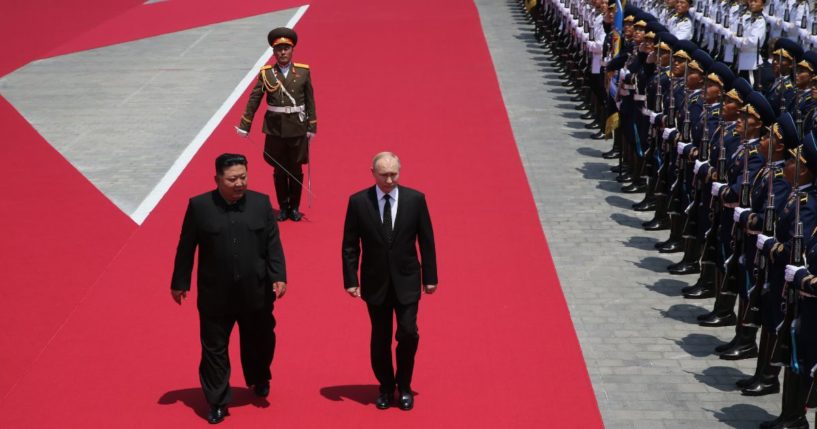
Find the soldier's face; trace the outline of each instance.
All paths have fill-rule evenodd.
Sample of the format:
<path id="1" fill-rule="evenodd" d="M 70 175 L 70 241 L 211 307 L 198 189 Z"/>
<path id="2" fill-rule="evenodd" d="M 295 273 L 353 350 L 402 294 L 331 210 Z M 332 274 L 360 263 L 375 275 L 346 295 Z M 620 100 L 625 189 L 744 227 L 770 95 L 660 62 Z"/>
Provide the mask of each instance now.
<path id="1" fill-rule="evenodd" d="M 813 74 L 807 69 L 800 68 L 796 76 L 796 84 L 798 88 L 803 89 L 807 88 L 813 76 Z"/>
<path id="2" fill-rule="evenodd" d="M 631 40 L 633 36 L 634 30 L 633 32 L 634 28 L 632 24 L 625 23 L 623 27 L 623 30 L 624 36 L 627 40 Z"/>
<path id="3" fill-rule="evenodd" d="M 214 176 L 219 192 L 226 201 L 231 202 L 237 201 L 243 197 L 247 187 L 247 170 L 245 165 L 238 164 L 225 168 L 220 175 Z"/>
<path id="4" fill-rule="evenodd" d="M 633 32 L 633 41 L 636 43 L 641 43 L 643 42 L 645 33 L 643 28 L 641 27 L 637 27 Z"/>
<path id="5" fill-rule="evenodd" d="M 781 55 L 772 55 L 773 59 L 772 62 L 774 74 L 789 74 L 791 70 L 792 66 L 791 60 L 783 56 L 781 61 Z"/>
<path id="6" fill-rule="evenodd" d="M 673 65 L 672 73 L 674 77 L 683 77 L 684 75 L 684 71 L 686 63 L 686 60 L 676 57 L 675 58 Z"/>
<path id="7" fill-rule="evenodd" d="M 784 169 L 784 176 L 791 186 L 796 186 L 808 183 L 813 179 L 813 175 L 802 161 L 800 167 L 800 175 L 799 180 L 796 181 L 794 180 L 796 167 L 794 158 L 787 160 Z"/>
<path id="8" fill-rule="evenodd" d="M 699 88 L 703 81 L 702 76 L 700 72 L 691 68 L 690 68 L 687 74 L 687 78 L 686 83 L 687 87 L 692 88 Z"/>
<path id="9" fill-rule="evenodd" d="M 710 81 L 709 85 L 707 87 L 705 95 L 705 101 L 709 104 L 715 103 L 720 99 L 721 93 L 721 87 L 717 84 Z"/>
<path id="10" fill-rule="evenodd" d="M 666 6 L 669 8 L 674 9 L 676 4 L 676 0 L 667 0 L 666 2 Z"/>
<path id="11" fill-rule="evenodd" d="M 278 64 L 285 65 L 289 64 L 292 58 L 293 46 L 286 44 L 279 44 L 274 47 L 273 50 L 274 55 Z"/>
<path id="12" fill-rule="evenodd" d="M 732 121 L 736 119 L 738 111 L 741 107 L 734 99 L 728 98 L 724 101 L 723 114 L 724 120 L 728 121 Z"/>
<path id="13" fill-rule="evenodd" d="M 748 0 L 748 6 L 751 12 L 755 13 L 759 12 L 763 9 L 764 3 L 764 1 L 760 0 Z"/>
<path id="14" fill-rule="evenodd" d="M 687 0 L 678 0 L 675 4 L 675 10 L 678 15 L 682 15 L 687 13 L 689 9 L 690 6 Z"/>
<path id="15" fill-rule="evenodd" d="M 372 168 L 372 173 L 378 187 L 385 193 L 391 192 L 397 185 L 399 178 L 399 167 L 397 162 L 394 158 L 388 157 L 384 157 L 378 160 L 374 168 Z"/>

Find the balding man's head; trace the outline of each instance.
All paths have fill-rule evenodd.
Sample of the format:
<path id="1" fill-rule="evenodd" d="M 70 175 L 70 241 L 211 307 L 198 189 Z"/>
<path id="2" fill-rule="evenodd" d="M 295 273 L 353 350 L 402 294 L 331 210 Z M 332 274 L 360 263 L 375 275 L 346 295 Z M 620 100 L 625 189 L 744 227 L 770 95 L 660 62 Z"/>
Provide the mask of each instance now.
<path id="1" fill-rule="evenodd" d="M 388 193 L 396 187 L 399 178 L 400 166 L 400 161 L 396 154 L 389 152 L 380 152 L 373 158 L 371 170 L 377 185 L 384 193 Z"/>

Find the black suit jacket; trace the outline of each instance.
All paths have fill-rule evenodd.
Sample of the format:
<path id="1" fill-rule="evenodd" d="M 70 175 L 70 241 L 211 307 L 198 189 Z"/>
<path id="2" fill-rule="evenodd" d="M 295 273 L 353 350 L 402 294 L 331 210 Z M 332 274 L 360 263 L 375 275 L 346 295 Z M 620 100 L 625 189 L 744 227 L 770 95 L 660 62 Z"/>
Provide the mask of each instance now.
<path id="1" fill-rule="evenodd" d="M 268 196 L 248 190 L 244 197 L 232 206 L 228 205 L 216 189 L 190 199 L 184 219 L 176 254 L 171 288 L 177 290 L 189 290 L 195 250 L 198 246 L 198 263 L 197 276 L 198 296 L 197 303 L 199 311 L 203 313 L 217 315 L 260 310 L 266 305 L 270 305 L 274 297 L 271 288 L 272 282 L 286 281 L 285 262 L 277 225 Z"/>
<path id="2" fill-rule="evenodd" d="M 400 185 L 392 244 L 388 244 L 380 217 L 375 186 L 359 192 L 350 197 L 345 220 L 342 250 L 344 288 L 360 286 L 363 299 L 368 303 L 378 305 L 383 303 L 390 281 L 394 286 L 397 298 L 402 305 L 419 301 L 421 294 L 421 284 L 437 284 L 436 254 L 431 220 L 424 194 Z M 422 265 L 418 259 L 417 251 L 418 245 L 422 259 Z"/>

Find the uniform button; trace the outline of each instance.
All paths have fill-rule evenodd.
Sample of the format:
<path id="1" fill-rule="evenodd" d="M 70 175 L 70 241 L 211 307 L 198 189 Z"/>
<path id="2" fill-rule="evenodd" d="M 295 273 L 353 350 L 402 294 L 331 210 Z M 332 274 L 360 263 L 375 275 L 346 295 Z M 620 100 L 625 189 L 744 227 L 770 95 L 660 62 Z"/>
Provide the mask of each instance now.
<path id="1" fill-rule="evenodd" d="M 237 274 L 234 275 L 234 280 L 237 281 L 240 279 L 240 276 Z"/>

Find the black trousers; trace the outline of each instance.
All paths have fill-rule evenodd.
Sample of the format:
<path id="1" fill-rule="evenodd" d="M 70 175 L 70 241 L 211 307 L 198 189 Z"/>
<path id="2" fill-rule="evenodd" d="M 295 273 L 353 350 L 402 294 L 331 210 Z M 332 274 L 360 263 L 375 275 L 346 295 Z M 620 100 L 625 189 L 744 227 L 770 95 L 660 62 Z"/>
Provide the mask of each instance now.
<path id="1" fill-rule="evenodd" d="M 394 392 L 395 382 L 400 391 L 411 391 L 411 385 L 416 353 L 419 341 L 417 322 L 418 302 L 406 305 L 402 304 L 397 300 L 392 286 L 387 294 L 386 298 L 381 305 L 367 304 L 372 328 L 371 332 L 370 353 L 372 369 L 380 385 L 380 391 L 385 394 Z M 396 316 L 397 326 L 395 337 L 397 343 L 396 352 L 397 369 L 396 374 L 392 362 L 391 336 L 393 331 L 393 322 Z"/>
<path id="2" fill-rule="evenodd" d="M 302 165 L 308 163 L 309 149 L 309 143 L 306 136 L 284 138 L 267 135 L 265 141 L 264 158 L 274 169 L 273 175 L 277 201 L 280 209 L 298 209 L 301 201 L 303 177 Z"/>
<path id="3" fill-rule="evenodd" d="M 199 372 L 201 385 L 208 403 L 215 406 L 224 406 L 230 402 L 231 394 L 229 383 L 231 369 L 228 351 L 229 339 L 233 326 L 237 323 L 239 328 L 241 364 L 246 385 L 250 386 L 271 380 L 270 366 L 273 358 L 276 340 L 274 330 L 275 322 L 271 306 L 262 310 L 249 313 L 216 316 L 199 313 L 202 350 Z"/>

